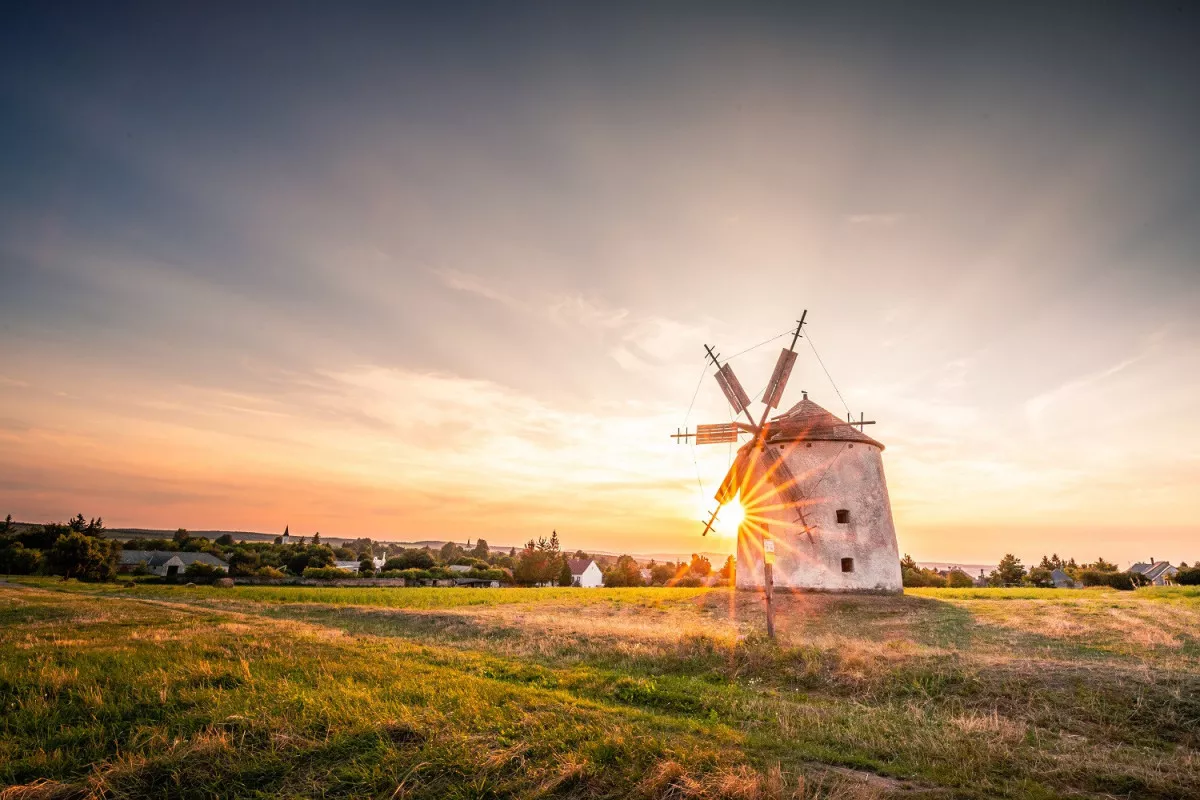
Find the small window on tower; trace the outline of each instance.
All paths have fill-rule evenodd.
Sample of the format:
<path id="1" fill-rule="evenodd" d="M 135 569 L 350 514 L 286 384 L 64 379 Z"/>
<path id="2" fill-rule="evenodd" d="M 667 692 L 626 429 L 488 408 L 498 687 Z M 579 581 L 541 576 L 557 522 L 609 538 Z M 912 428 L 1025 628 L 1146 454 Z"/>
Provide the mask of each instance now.
<path id="1" fill-rule="evenodd" d="M 846 509 L 838 509 L 836 512 L 836 519 L 837 523 L 842 524 L 850 523 L 850 512 Z"/>
<path id="2" fill-rule="evenodd" d="M 841 558 L 841 569 L 843 573 L 850 573 L 854 572 L 854 558 Z"/>

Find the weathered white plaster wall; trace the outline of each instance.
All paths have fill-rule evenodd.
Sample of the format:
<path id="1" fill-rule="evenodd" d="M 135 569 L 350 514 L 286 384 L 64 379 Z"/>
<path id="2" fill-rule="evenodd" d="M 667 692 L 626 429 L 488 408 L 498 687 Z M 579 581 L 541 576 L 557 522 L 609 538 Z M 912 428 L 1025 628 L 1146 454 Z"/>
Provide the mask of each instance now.
<path id="1" fill-rule="evenodd" d="M 751 501 L 747 512 L 768 518 L 769 532 L 775 543 L 774 583 L 776 587 L 847 591 L 902 591 L 899 552 L 879 447 L 861 442 L 829 441 L 801 441 L 767 446 L 781 450 L 802 494 L 807 500 L 802 509 L 809 531 L 797 520 L 794 510 L 769 508 L 780 501 L 772 491 L 761 492 L 758 503 Z M 759 532 L 749 525 L 744 525 L 738 536 L 736 584 L 739 588 L 762 587 L 764 579 L 762 546 Z M 748 486 L 756 485 L 763 478 L 761 460 Z M 837 523 L 836 510 L 849 510 L 849 522 Z M 853 572 L 842 572 L 842 558 L 853 558 Z"/>

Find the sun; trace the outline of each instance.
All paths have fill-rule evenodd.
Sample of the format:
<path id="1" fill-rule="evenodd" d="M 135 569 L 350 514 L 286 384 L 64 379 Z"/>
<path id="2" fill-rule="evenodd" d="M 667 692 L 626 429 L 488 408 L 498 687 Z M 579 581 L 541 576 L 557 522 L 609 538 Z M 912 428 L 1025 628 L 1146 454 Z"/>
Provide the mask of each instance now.
<path id="1" fill-rule="evenodd" d="M 745 518 L 745 509 L 739 496 L 720 509 L 714 528 L 723 536 L 730 537 L 736 537 L 740 526 Z"/>

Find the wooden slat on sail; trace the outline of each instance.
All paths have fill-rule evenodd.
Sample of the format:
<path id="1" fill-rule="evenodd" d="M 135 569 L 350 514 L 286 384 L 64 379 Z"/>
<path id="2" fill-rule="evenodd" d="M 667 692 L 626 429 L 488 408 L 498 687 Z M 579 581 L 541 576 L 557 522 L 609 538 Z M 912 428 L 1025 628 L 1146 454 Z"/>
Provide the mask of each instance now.
<path id="1" fill-rule="evenodd" d="M 719 368 L 715 376 L 728 401 L 737 413 L 741 413 L 749 407 L 751 401 L 728 363 Z"/>
<path id="2" fill-rule="evenodd" d="M 729 423 L 721 423 L 717 424 L 701 424 L 697 426 L 696 441 L 697 445 L 736 442 L 738 439 L 739 430 L 735 424 Z"/>

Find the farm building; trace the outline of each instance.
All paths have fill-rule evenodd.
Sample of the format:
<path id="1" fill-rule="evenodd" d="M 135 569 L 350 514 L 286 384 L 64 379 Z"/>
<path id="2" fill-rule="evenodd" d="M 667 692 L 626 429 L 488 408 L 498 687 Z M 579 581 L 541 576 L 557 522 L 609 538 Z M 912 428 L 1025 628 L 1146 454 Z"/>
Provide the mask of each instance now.
<path id="1" fill-rule="evenodd" d="M 335 560 L 334 565 L 336 568 L 346 570 L 356 574 L 360 571 L 360 562 L 355 560 Z"/>
<path id="2" fill-rule="evenodd" d="M 601 587 L 603 583 L 603 574 L 594 560 L 590 559 L 572 559 L 568 560 L 572 577 L 572 585 L 587 588 Z"/>
<path id="3" fill-rule="evenodd" d="M 500 588 L 500 581 L 482 578 L 459 577 L 454 579 L 454 586 L 473 588 Z"/>
<path id="4" fill-rule="evenodd" d="M 1149 563 L 1135 563 L 1128 572 L 1142 575 L 1151 585 L 1162 586 L 1172 583 L 1178 569 L 1166 561 L 1155 561 L 1152 557 Z"/>
<path id="5" fill-rule="evenodd" d="M 192 563 L 201 563 L 228 572 L 226 561 L 207 553 L 161 551 L 121 550 L 119 570 L 123 572 L 132 572 L 140 565 L 144 565 L 151 574 L 167 577 L 183 574 Z"/>
<path id="6" fill-rule="evenodd" d="M 1082 585 L 1076 581 L 1061 569 L 1057 568 L 1052 571 L 1051 576 L 1055 588 L 1078 588 Z"/>

